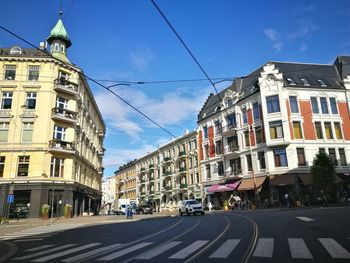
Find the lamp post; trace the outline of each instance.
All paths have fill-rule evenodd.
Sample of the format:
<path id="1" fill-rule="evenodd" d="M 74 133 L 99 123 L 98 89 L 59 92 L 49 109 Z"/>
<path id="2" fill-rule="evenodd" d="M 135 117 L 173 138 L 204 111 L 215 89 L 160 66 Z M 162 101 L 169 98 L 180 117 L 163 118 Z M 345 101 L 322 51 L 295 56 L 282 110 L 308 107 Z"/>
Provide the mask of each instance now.
<path id="1" fill-rule="evenodd" d="M 53 211 L 54 197 L 54 180 L 53 183 L 52 187 L 51 200 L 51 220 L 50 218 L 51 222 L 51 226 L 53 223 Z"/>

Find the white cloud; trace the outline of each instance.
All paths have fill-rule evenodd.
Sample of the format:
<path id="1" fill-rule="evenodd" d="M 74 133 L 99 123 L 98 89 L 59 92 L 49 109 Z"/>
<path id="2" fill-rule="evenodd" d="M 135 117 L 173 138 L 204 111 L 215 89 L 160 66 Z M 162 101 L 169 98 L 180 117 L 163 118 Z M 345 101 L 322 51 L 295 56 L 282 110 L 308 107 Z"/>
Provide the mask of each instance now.
<path id="1" fill-rule="evenodd" d="M 152 51 L 149 47 L 137 47 L 136 49 L 130 52 L 129 57 L 129 61 L 132 66 L 137 70 L 141 72 L 143 72 L 147 70 L 150 64 L 154 57 L 154 55 Z"/>
<path id="2" fill-rule="evenodd" d="M 272 46 L 274 50 L 275 49 L 278 53 L 279 52 L 282 50 L 284 43 L 282 42 L 277 42 L 272 44 L 274 45 Z"/>
<path id="3" fill-rule="evenodd" d="M 266 36 L 273 42 L 277 40 L 277 31 L 273 29 L 266 29 L 263 31 Z"/>
<path id="4" fill-rule="evenodd" d="M 319 28 L 310 20 L 304 19 L 300 19 L 297 21 L 298 29 L 294 32 L 293 32 L 286 37 L 290 40 L 294 40 L 300 38 L 304 38 L 310 36 L 312 32 L 313 32 Z"/>

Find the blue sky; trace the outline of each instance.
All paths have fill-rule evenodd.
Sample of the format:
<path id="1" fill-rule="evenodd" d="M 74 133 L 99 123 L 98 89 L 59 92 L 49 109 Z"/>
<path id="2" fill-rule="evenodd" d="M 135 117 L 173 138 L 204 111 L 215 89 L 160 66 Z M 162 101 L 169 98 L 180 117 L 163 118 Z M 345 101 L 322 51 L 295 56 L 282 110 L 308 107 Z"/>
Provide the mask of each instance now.
<path id="1" fill-rule="evenodd" d="M 347 0 L 290 1 L 173 0 L 157 0 L 156 2 L 185 41 L 211 78 L 226 78 L 246 75 L 268 61 L 291 61 L 321 63 L 332 63 L 337 55 L 350 55 L 350 6 Z M 127 81 L 149 81 L 205 78 L 201 72 L 179 42 L 149 0 L 107 0 L 101 1 L 63 0 L 63 17 L 64 23 L 73 44 L 68 55 L 70 60 L 81 67 L 87 75 L 97 79 Z M 158 144 L 170 141 L 170 136 L 98 86 L 90 84 L 107 126 L 107 135 L 105 140 L 106 155 L 104 160 L 105 176 L 111 176 L 118 166 L 153 150 Z M 185 129 L 193 130 L 196 126 L 196 116 L 209 93 L 214 91 L 207 81 L 195 82 L 171 83 L 118 86 L 113 90 L 177 136 L 182 135 Z M 59 1 L 35 0 L 1 0 L 1 9 L 0 24 L 36 44 L 45 39 L 57 21 Z M 21 41 L 0 30 L 0 47 L 7 47 L 15 45 L 26 47 Z M 231 84 L 225 81 L 216 87 L 220 90 Z"/>

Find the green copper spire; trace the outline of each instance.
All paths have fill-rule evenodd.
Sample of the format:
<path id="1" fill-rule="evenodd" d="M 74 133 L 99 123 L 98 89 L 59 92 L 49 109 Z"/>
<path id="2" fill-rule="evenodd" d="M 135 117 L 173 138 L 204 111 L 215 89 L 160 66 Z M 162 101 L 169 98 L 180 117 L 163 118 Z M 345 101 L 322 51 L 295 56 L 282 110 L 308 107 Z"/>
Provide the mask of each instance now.
<path id="1" fill-rule="evenodd" d="M 51 31 L 50 35 L 47 39 L 47 41 L 51 46 L 52 42 L 56 39 L 61 40 L 66 43 L 66 48 L 70 47 L 72 43 L 71 42 L 69 38 L 66 30 L 60 17 L 59 20 Z"/>

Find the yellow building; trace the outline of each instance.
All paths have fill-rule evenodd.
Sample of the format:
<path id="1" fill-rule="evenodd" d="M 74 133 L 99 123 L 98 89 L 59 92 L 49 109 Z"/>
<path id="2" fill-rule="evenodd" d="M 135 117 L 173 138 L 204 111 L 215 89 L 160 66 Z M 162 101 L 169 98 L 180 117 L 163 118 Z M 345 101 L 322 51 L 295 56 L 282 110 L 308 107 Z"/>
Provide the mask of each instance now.
<path id="1" fill-rule="evenodd" d="M 103 142 L 105 131 L 105 125 L 91 91 L 81 69 L 70 63 L 66 55 L 71 42 L 60 18 L 47 39 L 52 57 L 39 50 L 21 48 L 17 46 L 10 48 L 0 48 L 0 216 L 6 216 L 19 206 L 24 211 L 29 208 L 29 217 L 39 217 L 42 204 L 49 204 L 53 211 L 54 216 L 63 215 L 65 205 L 72 205 L 72 214 L 76 216 L 85 213 L 98 213 L 101 196 L 101 184 L 103 172 L 102 159 L 104 153 Z M 7 200 L 9 194 L 14 194 L 14 203 L 7 207 Z M 42 42 L 39 49 L 46 50 L 46 43 Z"/>
<path id="2" fill-rule="evenodd" d="M 115 173 L 116 185 L 116 195 L 115 200 L 121 199 L 130 199 L 131 202 L 135 202 L 136 200 L 136 161 L 132 161 L 120 167 L 119 168 Z"/>

